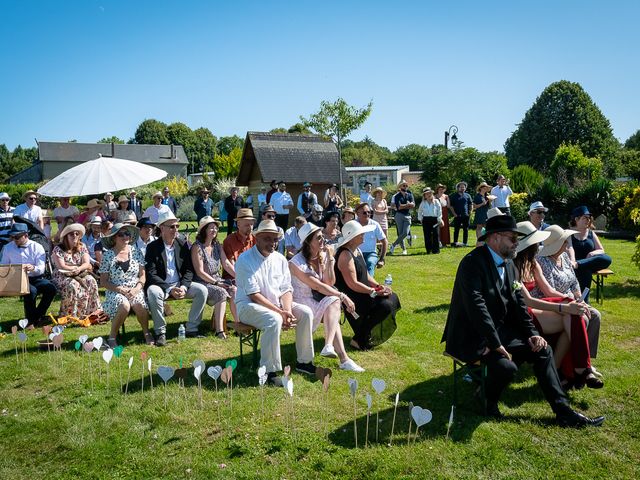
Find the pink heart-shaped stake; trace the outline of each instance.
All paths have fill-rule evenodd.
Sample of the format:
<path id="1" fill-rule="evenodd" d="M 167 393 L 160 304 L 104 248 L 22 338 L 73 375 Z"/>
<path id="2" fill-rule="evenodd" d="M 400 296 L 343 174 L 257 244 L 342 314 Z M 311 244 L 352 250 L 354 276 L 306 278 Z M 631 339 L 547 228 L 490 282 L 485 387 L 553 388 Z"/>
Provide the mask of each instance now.
<path id="1" fill-rule="evenodd" d="M 15 326 L 12 326 L 11 330 L 12 334 L 16 335 L 15 334 L 17 333 L 18 327 L 14 325 Z"/>
<path id="2" fill-rule="evenodd" d="M 223 369 L 221 375 L 220 374 L 220 379 L 226 384 L 228 384 L 230 380 L 230 378 L 227 369 Z"/>
<path id="3" fill-rule="evenodd" d="M 285 377 L 289 377 L 290 376 L 291 368 L 288 364 L 286 367 L 285 365 L 283 372 Z"/>
<path id="4" fill-rule="evenodd" d="M 55 348 L 60 348 L 62 344 L 64 339 L 62 334 L 55 336 L 52 341 Z"/>
<path id="5" fill-rule="evenodd" d="M 43 330 L 44 335 L 48 337 L 49 333 L 50 334 L 52 327 L 51 325 L 46 325 L 42 327 L 42 332 Z"/>
<path id="6" fill-rule="evenodd" d="M 140 357 L 141 355 L 141 360 L 144 362 L 147 358 L 147 352 L 143 352 L 145 351 L 141 352 Z"/>
<path id="7" fill-rule="evenodd" d="M 94 349 L 93 342 L 85 342 L 83 345 L 83 349 L 84 349 L 86 353 L 89 353 Z"/>

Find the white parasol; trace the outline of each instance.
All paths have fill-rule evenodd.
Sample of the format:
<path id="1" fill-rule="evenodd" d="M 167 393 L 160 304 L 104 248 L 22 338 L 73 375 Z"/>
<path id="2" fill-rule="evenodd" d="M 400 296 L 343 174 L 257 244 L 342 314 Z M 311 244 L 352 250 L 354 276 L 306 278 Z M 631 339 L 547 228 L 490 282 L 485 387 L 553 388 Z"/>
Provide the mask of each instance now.
<path id="1" fill-rule="evenodd" d="M 63 197 L 93 195 L 140 186 L 159 180 L 167 176 L 167 171 L 139 162 L 117 158 L 101 156 L 95 160 L 87 161 L 68 170 L 59 175 L 38 189 L 39 194 L 52 197 Z"/>

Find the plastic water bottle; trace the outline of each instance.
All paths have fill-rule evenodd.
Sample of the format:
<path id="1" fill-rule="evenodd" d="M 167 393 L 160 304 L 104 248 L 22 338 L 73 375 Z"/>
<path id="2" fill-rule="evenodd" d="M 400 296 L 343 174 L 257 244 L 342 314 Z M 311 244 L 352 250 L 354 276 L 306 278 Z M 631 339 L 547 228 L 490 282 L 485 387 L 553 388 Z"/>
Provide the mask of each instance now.
<path id="1" fill-rule="evenodd" d="M 186 330 L 184 324 L 180 324 L 178 331 L 178 341 L 181 341 L 186 339 Z"/>
<path id="2" fill-rule="evenodd" d="M 392 276 L 391 274 L 388 274 L 385 279 L 384 282 L 385 286 L 390 287 L 391 287 L 393 281 Z"/>

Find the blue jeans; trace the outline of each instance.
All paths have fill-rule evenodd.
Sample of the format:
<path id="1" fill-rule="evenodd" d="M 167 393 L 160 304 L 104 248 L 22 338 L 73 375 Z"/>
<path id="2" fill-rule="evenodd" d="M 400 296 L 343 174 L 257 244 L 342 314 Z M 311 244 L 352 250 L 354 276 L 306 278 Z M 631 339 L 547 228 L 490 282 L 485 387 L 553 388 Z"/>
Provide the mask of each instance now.
<path id="1" fill-rule="evenodd" d="M 402 250 L 405 250 L 405 246 L 404 241 L 407 236 L 410 235 L 411 220 L 411 216 L 400 213 L 396 213 L 395 218 L 396 226 L 398 237 L 394 243 L 393 242 L 393 246 L 401 245 Z"/>
<path id="2" fill-rule="evenodd" d="M 609 267 L 612 262 L 611 256 L 604 254 L 582 259 L 577 261 L 579 267 L 574 271 L 579 283 L 582 292 L 588 286 L 590 289 L 593 274 L 602 269 Z M 589 295 L 583 300 L 588 303 L 589 299 Z"/>
<path id="3" fill-rule="evenodd" d="M 368 272 L 371 277 L 374 277 L 375 270 L 379 259 L 378 252 L 362 252 L 366 263 Z"/>

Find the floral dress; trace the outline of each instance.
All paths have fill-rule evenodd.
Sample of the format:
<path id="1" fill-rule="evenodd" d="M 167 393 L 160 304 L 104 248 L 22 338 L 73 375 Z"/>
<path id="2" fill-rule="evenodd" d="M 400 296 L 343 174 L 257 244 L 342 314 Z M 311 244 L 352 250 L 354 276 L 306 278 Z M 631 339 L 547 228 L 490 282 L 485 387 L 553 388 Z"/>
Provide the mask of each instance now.
<path id="1" fill-rule="evenodd" d="M 145 261 L 139 249 L 134 247 L 130 247 L 129 260 L 121 262 L 116 259 L 116 255 L 114 251 L 106 248 L 103 253 L 103 259 L 98 273 L 109 273 L 109 282 L 118 287 L 135 288 L 140 280 L 139 275 L 139 269 L 145 265 Z M 104 312 L 113 320 L 120 305 L 126 300 L 132 305 L 139 304 L 144 308 L 148 309 L 143 289 L 132 300 L 128 300 L 126 296 L 110 290 L 106 290 L 106 297 L 103 306 Z"/>
<path id="2" fill-rule="evenodd" d="M 549 257 L 540 256 L 536 257 L 541 267 L 543 275 L 552 288 L 572 299 L 574 298 L 574 292 L 579 291 L 580 289 L 578 281 L 573 270 L 569 256 L 565 251 L 560 255 L 561 267 L 558 267 L 555 260 Z M 530 294 L 535 298 L 543 298 L 544 294 L 538 288 L 534 288 Z"/>
<path id="3" fill-rule="evenodd" d="M 212 243 L 212 252 L 209 257 L 202 243 L 196 241 L 192 248 L 197 248 L 198 253 L 203 264 L 203 268 L 205 272 L 219 282 L 223 281 L 220 273 L 222 269 L 221 255 L 220 251 L 222 247 L 218 242 Z M 213 306 L 231 297 L 226 289 L 220 286 L 208 283 L 201 279 L 194 273 L 194 281 L 203 284 L 208 290 L 207 304 Z"/>
<path id="4" fill-rule="evenodd" d="M 98 286 L 94 277 L 87 273 L 82 277 L 71 277 L 64 275 L 56 268 L 53 275 L 53 281 L 57 288 L 61 296 L 61 301 L 59 313 L 60 316 L 71 316 L 79 318 L 83 318 L 101 308 L 98 292 Z M 78 266 L 82 265 L 82 257 L 89 252 L 83 244 L 77 253 L 70 253 L 63 251 L 58 245 L 54 249 L 51 255 L 61 258 L 66 265 L 71 266 Z"/>

